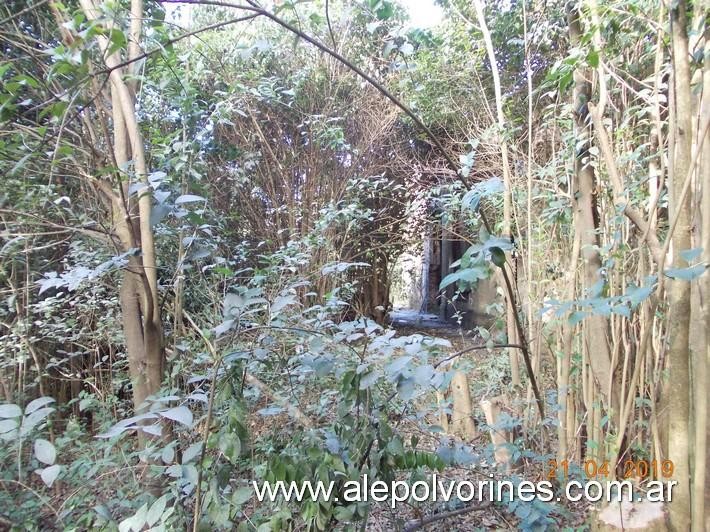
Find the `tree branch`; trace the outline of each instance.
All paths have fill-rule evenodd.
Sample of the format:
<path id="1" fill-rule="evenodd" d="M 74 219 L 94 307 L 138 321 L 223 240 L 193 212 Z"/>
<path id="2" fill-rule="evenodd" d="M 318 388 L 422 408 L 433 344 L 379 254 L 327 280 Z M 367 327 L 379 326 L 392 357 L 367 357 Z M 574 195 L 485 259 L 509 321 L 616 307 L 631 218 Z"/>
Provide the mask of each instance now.
<path id="1" fill-rule="evenodd" d="M 491 503 L 489 501 L 485 501 L 480 504 L 469 506 L 451 511 L 434 514 L 424 517 L 418 519 L 414 519 L 407 522 L 404 527 L 404 532 L 412 532 L 437 521 L 465 514 L 470 512 L 483 510 L 490 507 Z"/>
<path id="2" fill-rule="evenodd" d="M 180 35 L 167 41 L 160 47 L 140 54 L 127 60 L 107 68 L 98 71 L 93 75 L 109 74 L 114 70 L 119 69 L 151 56 L 159 52 L 163 51 L 165 47 L 201 33 L 234 24 L 254 19 L 260 16 L 259 12 L 251 15 L 234 18 L 197 29 Z"/>
<path id="3" fill-rule="evenodd" d="M 592 103 L 588 103 L 588 109 L 594 125 L 594 129 L 603 158 L 605 162 L 612 186 L 615 203 L 624 205 L 623 212 L 632 223 L 638 228 L 649 247 L 652 255 L 657 265 L 664 259 L 661 253 L 661 246 L 655 230 L 645 219 L 642 213 L 628 202 L 624 195 L 624 186 L 614 156 L 608 133 L 604 125 L 599 108 Z"/>
<path id="4" fill-rule="evenodd" d="M 458 352 L 437 362 L 433 366 L 435 369 L 448 362 L 463 355 L 473 351 L 487 349 L 494 349 L 511 348 L 524 349 L 522 345 L 518 344 L 508 343 L 504 343 L 502 344 L 496 344 L 492 346 L 482 345 L 473 346 Z"/>

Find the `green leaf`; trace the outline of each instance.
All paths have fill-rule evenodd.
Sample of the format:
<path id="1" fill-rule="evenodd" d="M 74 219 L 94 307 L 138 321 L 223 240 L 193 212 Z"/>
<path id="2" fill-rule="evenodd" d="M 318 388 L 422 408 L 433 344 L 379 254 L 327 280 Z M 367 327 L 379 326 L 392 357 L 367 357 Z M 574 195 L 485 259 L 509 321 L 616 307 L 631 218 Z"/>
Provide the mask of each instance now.
<path id="1" fill-rule="evenodd" d="M 285 296 L 277 296 L 272 304 L 271 303 L 270 310 L 272 315 L 276 314 L 282 309 L 289 305 L 296 303 L 296 297 L 293 295 L 287 295 Z"/>
<path id="2" fill-rule="evenodd" d="M 22 411 L 18 405 L 12 404 L 4 404 L 0 406 L 0 418 L 13 418 L 18 417 L 22 415 Z"/>
<path id="3" fill-rule="evenodd" d="M 165 411 L 159 412 L 157 413 L 161 416 L 178 422 L 188 427 L 192 427 L 193 423 L 193 415 L 189 408 L 182 406 L 178 406 Z"/>
<path id="4" fill-rule="evenodd" d="M 403 55 L 408 56 L 413 54 L 414 52 L 414 46 L 410 43 L 407 42 L 400 46 L 400 51 Z"/>
<path id="5" fill-rule="evenodd" d="M 397 384 L 397 392 L 401 399 L 406 401 L 412 399 L 416 395 L 415 382 L 414 378 L 401 378 Z"/>
<path id="6" fill-rule="evenodd" d="M 173 447 L 171 446 L 167 446 L 162 450 L 161 455 L 161 460 L 166 464 L 170 464 L 174 461 L 175 455 L 175 451 Z"/>
<path id="7" fill-rule="evenodd" d="M 573 326 L 575 325 L 584 319 L 588 316 L 588 312 L 579 311 L 575 311 L 569 316 L 568 320 L 569 324 Z"/>
<path id="8" fill-rule="evenodd" d="M 361 376 L 359 383 L 359 389 L 364 390 L 370 388 L 377 381 L 379 377 L 378 373 L 374 371 L 371 371 Z"/>
<path id="9" fill-rule="evenodd" d="M 0 421 L 0 440 L 6 441 L 10 441 L 15 439 L 17 435 L 18 422 L 14 419 L 4 419 Z"/>
<path id="10" fill-rule="evenodd" d="M 241 450 L 241 441 L 238 436 L 238 435 L 232 432 L 228 432 L 220 435 L 218 445 L 219 449 L 230 462 L 235 463 L 239 458 Z"/>
<path id="11" fill-rule="evenodd" d="M 202 447 L 202 442 L 198 442 L 188 447 L 183 453 L 182 456 L 182 464 L 187 464 L 195 458 L 201 453 Z"/>
<path id="12" fill-rule="evenodd" d="M 673 279 L 680 280 L 690 281 L 702 275 L 705 270 L 707 266 L 703 264 L 700 264 L 695 266 L 686 268 L 679 268 L 669 269 L 664 272 L 666 276 Z"/>
<path id="13" fill-rule="evenodd" d="M 108 56 L 126 47 L 127 43 L 127 40 L 124 32 L 117 28 L 112 28 L 110 31 L 109 38 L 110 44 L 108 48 Z"/>
<path id="14" fill-rule="evenodd" d="M 146 517 L 146 522 L 149 526 L 153 526 L 162 516 L 166 506 L 168 494 L 162 496 L 153 503 L 150 508 L 147 512 Z"/>
<path id="15" fill-rule="evenodd" d="M 146 523 L 147 504 L 144 504 L 134 515 L 122 521 L 119 525 L 119 532 L 131 532 L 129 531 L 137 532 L 143 529 L 143 528 Z"/>
<path id="16" fill-rule="evenodd" d="M 697 248 L 687 249 L 679 252 L 679 254 L 684 260 L 690 264 L 692 262 L 699 258 L 703 251 L 703 248 L 699 247 Z"/>
<path id="17" fill-rule="evenodd" d="M 9 62 L 4 62 L 0 64 L 0 78 L 2 78 L 12 65 L 12 63 L 8 61 Z"/>
<path id="18" fill-rule="evenodd" d="M 347 506 L 338 506 L 334 508 L 333 515 L 339 522 L 345 522 L 352 521 L 354 515 L 357 508 L 356 505 L 351 505 Z"/>
<path id="19" fill-rule="evenodd" d="M 55 402 L 54 398 L 48 397 L 41 397 L 34 400 L 27 404 L 25 408 L 25 415 L 28 415 L 42 407 L 50 403 Z"/>
<path id="20" fill-rule="evenodd" d="M 388 376 L 392 377 L 400 374 L 403 369 L 411 362 L 412 358 L 411 356 L 402 356 L 386 366 L 385 371 Z"/>
<path id="21" fill-rule="evenodd" d="M 615 305 L 611 307 L 611 312 L 629 318 L 631 317 L 631 309 L 627 306 L 624 304 L 620 304 L 622 305 Z"/>
<path id="22" fill-rule="evenodd" d="M 413 378 L 416 383 L 421 386 L 427 385 L 431 380 L 435 372 L 435 368 L 431 365 L 428 364 L 417 367 L 414 371 Z"/>
<path id="23" fill-rule="evenodd" d="M 9 176 L 15 176 L 24 166 L 27 161 L 33 154 L 33 152 L 31 152 L 21 157 L 13 167 L 8 173 Z"/>
<path id="24" fill-rule="evenodd" d="M 79 411 L 82 412 L 91 406 L 93 402 L 93 398 L 89 397 L 90 398 L 85 398 L 80 401 L 79 404 Z"/>
<path id="25" fill-rule="evenodd" d="M 572 85 L 573 81 L 573 73 L 571 70 L 562 75 L 559 79 L 559 86 L 560 92 L 564 92 Z"/>
<path id="26" fill-rule="evenodd" d="M 522 503 L 515 508 L 515 512 L 514 512 L 517 517 L 523 520 L 525 520 L 530 514 L 532 509 L 531 508 L 528 504 Z"/>
<path id="27" fill-rule="evenodd" d="M 162 428 L 160 424 L 143 425 L 139 425 L 137 428 L 143 432 L 155 436 L 162 436 Z"/>
<path id="28" fill-rule="evenodd" d="M 404 454 L 404 448 L 402 442 L 399 437 L 395 437 L 389 441 L 386 447 L 387 451 L 394 456 L 398 456 Z"/>
<path id="29" fill-rule="evenodd" d="M 462 209 L 469 209 L 474 212 L 478 212 L 481 199 L 500 193 L 504 192 L 504 185 L 502 181 L 499 177 L 493 177 L 475 185 L 466 193 L 462 199 Z M 462 166 L 462 173 L 470 172 L 470 169 L 473 164 L 473 156 L 476 152 L 471 152 L 466 156 L 462 156 L 461 160 Z"/>
<path id="30" fill-rule="evenodd" d="M 61 470 L 61 466 L 57 465 L 52 465 L 43 469 L 37 470 L 46 486 L 51 487 L 53 483 L 56 479 Z"/>
<path id="31" fill-rule="evenodd" d="M 500 268 L 504 268 L 506 260 L 505 253 L 501 248 L 496 246 L 491 248 L 490 249 L 491 256 L 491 260 L 494 264 Z"/>
<path id="32" fill-rule="evenodd" d="M 23 418 L 20 431 L 22 436 L 28 435 L 30 431 L 53 411 L 54 411 L 54 408 L 47 407 L 43 407 L 33 412 L 27 416 Z"/>
<path id="33" fill-rule="evenodd" d="M 40 113 L 40 117 L 46 116 L 48 114 L 58 119 L 62 117 L 66 111 L 68 107 L 69 103 L 64 101 L 59 101 L 48 106 L 42 111 Z"/>
<path id="34" fill-rule="evenodd" d="M 234 492 L 231 499 L 231 503 L 236 507 L 240 507 L 246 502 L 253 496 L 253 492 L 252 488 L 248 487 L 240 487 Z"/>
<path id="35" fill-rule="evenodd" d="M 54 464 L 56 457 L 56 449 L 52 443 L 44 439 L 36 439 L 34 443 L 34 449 L 35 455 L 39 461 L 45 464 L 50 465 Z"/>
<path id="36" fill-rule="evenodd" d="M 379 20 L 386 20 L 391 18 L 394 14 L 394 9 L 392 3 L 386 1 L 382 1 L 379 8 L 376 10 L 376 14 Z"/>
<path id="37" fill-rule="evenodd" d="M 599 65 L 599 55 L 597 51 L 592 50 L 591 49 L 587 55 L 587 61 L 588 65 L 592 68 L 597 68 Z"/>
<path id="38" fill-rule="evenodd" d="M 99 516 L 108 523 L 108 522 L 112 521 L 112 517 L 109 511 L 105 505 L 101 504 L 100 504 L 96 506 L 95 505 L 94 510 L 97 514 Z"/>
<path id="39" fill-rule="evenodd" d="M 366 25 L 366 29 L 370 34 L 374 33 L 377 29 L 379 27 L 380 23 L 379 21 L 375 21 L 367 24 Z"/>
<path id="40" fill-rule="evenodd" d="M 628 298 L 632 308 L 635 308 L 652 294 L 656 286 L 652 286 L 636 287 L 634 286 L 628 287 L 625 296 Z"/>
<path id="41" fill-rule="evenodd" d="M 220 337 L 233 328 L 235 321 L 234 319 L 228 319 L 223 322 L 219 325 L 214 328 L 213 330 L 216 336 Z"/>
<path id="42" fill-rule="evenodd" d="M 175 205 L 179 205 L 187 203 L 206 201 L 204 197 L 196 195 L 187 194 L 179 196 L 175 201 Z"/>
<path id="43" fill-rule="evenodd" d="M 488 272 L 484 265 L 478 265 L 461 269 L 444 277 L 441 282 L 439 288 L 441 290 L 454 283 L 461 282 L 469 284 L 472 284 L 476 282 L 480 279 L 484 279 L 488 277 Z"/>
<path id="44" fill-rule="evenodd" d="M 440 283 L 439 288 L 441 290 L 454 283 L 458 282 L 461 278 L 460 272 L 455 272 L 445 276 Z"/>

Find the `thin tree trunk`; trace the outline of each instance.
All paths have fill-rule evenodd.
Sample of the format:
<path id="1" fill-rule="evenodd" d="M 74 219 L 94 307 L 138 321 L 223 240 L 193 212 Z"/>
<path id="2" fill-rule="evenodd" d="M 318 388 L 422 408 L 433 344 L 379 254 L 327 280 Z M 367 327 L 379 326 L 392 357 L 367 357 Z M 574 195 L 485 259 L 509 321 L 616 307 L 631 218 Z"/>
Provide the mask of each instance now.
<path id="1" fill-rule="evenodd" d="M 595 193 L 595 172 L 589 161 L 589 152 L 590 124 L 588 120 L 588 106 L 591 96 L 590 73 L 578 67 L 574 73 L 573 103 L 575 119 L 575 136 L 578 140 L 575 155 L 575 178 L 573 186 L 575 229 L 580 238 L 580 246 L 583 262 L 583 289 L 588 290 L 602 280 L 600 272 L 602 264 L 598 248 L 599 242 L 595 217 L 596 202 Z M 605 316 L 591 315 L 585 321 L 583 329 L 585 346 L 589 354 L 589 362 L 594 379 L 604 400 L 606 408 L 618 412 L 617 392 L 612 386 L 611 352 L 608 340 L 608 321 Z M 578 45 L 583 35 L 578 10 L 569 2 L 567 8 L 568 28 L 572 47 Z M 587 139 L 582 146 L 582 139 Z"/>
<path id="2" fill-rule="evenodd" d="M 558 404 L 558 462 L 568 459 L 568 445 L 570 433 L 574 430 L 573 424 L 569 422 L 570 418 L 569 413 L 572 404 L 570 390 L 570 379 L 571 363 L 575 326 L 566 321 L 562 327 L 562 357 L 558 361 L 558 377 L 557 382 Z M 568 300 L 572 300 L 576 291 L 576 275 L 579 253 L 580 242 L 579 235 L 575 234 L 570 262 L 568 268 L 568 296 Z"/>
<path id="3" fill-rule="evenodd" d="M 700 323 L 704 323 L 704 348 L 694 353 L 695 362 L 694 367 L 695 428 L 692 506 L 692 532 L 701 532 L 707 528 L 705 513 L 708 490 L 707 454 L 708 408 L 707 402 L 708 366 L 710 362 L 710 328 L 706 325 L 710 323 L 710 272 L 707 268 L 705 272 L 699 279 L 700 303 Z M 706 135 L 701 148 L 701 207 L 700 212 L 702 217 L 701 244 L 703 251 L 702 257 L 705 264 L 710 264 L 710 137 Z M 705 25 L 704 48 L 703 89 L 700 112 L 700 130 L 710 119 L 710 25 Z M 710 0 L 705 0 L 702 4 L 705 13 L 710 12 Z"/>
<path id="4" fill-rule="evenodd" d="M 504 238 L 510 238 L 512 234 L 512 184 L 507 141 L 504 136 L 506 122 L 503 110 L 502 92 L 499 71 L 491 36 L 485 18 L 484 7 L 481 0 L 473 0 L 479 24 L 484 40 L 493 78 L 495 97 L 498 135 L 501 151 L 504 189 L 504 205 L 502 234 Z M 518 332 L 516 327 L 515 316 L 517 310 L 514 303 L 511 299 L 511 293 L 506 298 L 506 324 L 508 343 L 519 343 Z M 511 384 L 518 388 L 521 384 L 517 349 L 509 348 L 508 352 L 511 369 Z M 506 259 L 510 259 L 509 253 Z"/>
<path id="5" fill-rule="evenodd" d="M 669 341 L 668 362 L 669 370 L 667 399 L 668 409 L 668 440 L 669 459 L 673 461 L 675 469 L 674 477 L 678 484 L 675 489 L 673 500 L 670 505 L 670 524 L 674 530 L 685 531 L 690 528 L 691 507 L 690 502 L 690 478 L 689 457 L 691 436 L 689 423 L 690 413 L 690 384 L 689 335 L 690 309 L 690 284 L 681 278 L 670 281 L 669 302 Z M 669 126 L 674 128 L 675 142 L 669 149 L 673 150 L 672 177 L 669 187 L 671 213 L 678 216 L 677 226 L 672 238 L 674 268 L 684 268 L 686 263 L 679 253 L 691 247 L 690 223 L 690 196 L 680 203 L 684 181 L 691 168 L 692 132 L 692 119 L 690 78 L 690 67 L 688 55 L 687 8 L 686 0 L 680 0 L 670 9 L 673 68 L 675 121 Z"/>
<path id="6" fill-rule="evenodd" d="M 533 324 L 534 320 L 534 289 L 535 285 L 533 279 L 533 209 L 532 203 L 533 189 L 533 95 L 532 72 L 528 39 L 526 0 L 523 0 L 522 6 L 523 10 L 523 30 L 527 89 L 528 111 L 527 119 L 528 125 L 527 163 L 526 168 L 527 198 L 526 212 L 527 216 L 526 231 L 527 241 L 526 254 L 527 306 L 528 338 L 534 338 Z M 517 349 L 513 355 L 511 349 L 511 374 L 513 365 L 518 366 Z M 516 368 L 518 373 L 519 382 L 519 368 Z"/>
<path id="7" fill-rule="evenodd" d="M 134 247 L 140 249 L 140 256 L 131 257 L 128 267 L 124 274 L 120 295 L 123 329 L 134 395 L 133 399 L 135 410 L 139 409 L 147 397 L 159 390 L 162 382 L 164 353 L 163 344 L 163 329 L 157 282 L 157 268 L 153 230 L 150 223 L 152 200 L 143 141 L 135 110 L 135 96 L 123 78 L 124 68 L 117 68 L 121 60 L 118 52 L 108 55 L 109 39 L 101 34 L 97 39 L 105 57 L 106 66 L 111 69 L 109 76 L 113 117 L 113 138 L 106 141 L 112 143 L 115 160 L 120 172 L 128 172 L 129 160 L 133 163 L 135 177 L 142 185 L 137 193 L 137 203 L 128 197 L 128 183 L 117 183 L 118 192 L 110 190 L 106 182 L 98 181 L 102 193 L 109 197 L 113 206 L 114 226 L 125 253 Z M 132 0 L 130 18 L 130 38 L 128 59 L 134 59 L 140 52 L 140 28 L 143 18 L 143 0 Z M 93 0 L 80 0 L 80 4 L 88 20 L 96 20 L 100 14 Z"/>

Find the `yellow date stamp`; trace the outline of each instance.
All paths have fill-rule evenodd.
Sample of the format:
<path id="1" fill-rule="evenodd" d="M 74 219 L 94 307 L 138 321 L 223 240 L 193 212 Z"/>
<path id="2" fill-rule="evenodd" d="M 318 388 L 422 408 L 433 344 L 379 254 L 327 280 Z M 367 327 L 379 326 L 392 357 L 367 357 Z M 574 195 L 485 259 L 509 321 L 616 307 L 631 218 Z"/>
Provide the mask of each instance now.
<path id="1" fill-rule="evenodd" d="M 627 460 L 621 463 L 621 478 L 626 479 L 636 478 L 643 479 L 652 478 L 656 479 L 661 478 L 667 479 L 672 477 L 675 469 L 672 460 L 642 460 Z M 614 469 L 608 461 L 599 461 L 590 458 L 578 466 L 588 479 L 603 478 L 608 477 L 612 474 Z M 574 465 L 567 460 L 560 460 L 551 459 L 547 461 L 546 471 L 546 479 L 553 480 L 559 478 L 568 478 L 570 470 Z"/>

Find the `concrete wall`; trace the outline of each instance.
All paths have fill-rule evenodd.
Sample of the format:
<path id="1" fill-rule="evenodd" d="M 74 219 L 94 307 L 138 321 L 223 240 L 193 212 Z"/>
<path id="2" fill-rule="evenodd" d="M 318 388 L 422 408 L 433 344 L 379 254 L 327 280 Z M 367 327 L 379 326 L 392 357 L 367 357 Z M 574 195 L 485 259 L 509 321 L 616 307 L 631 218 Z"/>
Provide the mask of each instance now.
<path id="1" fill-rule="evenodd" d="M 393 277 L 393 303 L 395 307 L 404 307 L 433 314 L 445 315 L 447 319 L 452 317 L 457 310 L 464 313 L 463 326 L 469 328 L 480 325 L 489 326 L 495 318 L 486 310 L 488 306 L 496 301 L 499 281 L 495 276 L 479 281 L 463 298 L 456 301 L 455 305 L 450 303 L 443 307 L 441 303 L 439 285 L 444 276 L 448 274 L 448 269 L 442 263 L 442 249 L 448 257 L 448 263 L 458 260 L 468 247 L 466 243 L 449 236 L 449 240 L 442 245 L 442 233 L 439 227 L 425 235 L 421 251 L 412 250 L 399 258 Z M 454 295 L 455 289 L 452 285 L 446 294 L 450 298 Z"/>

